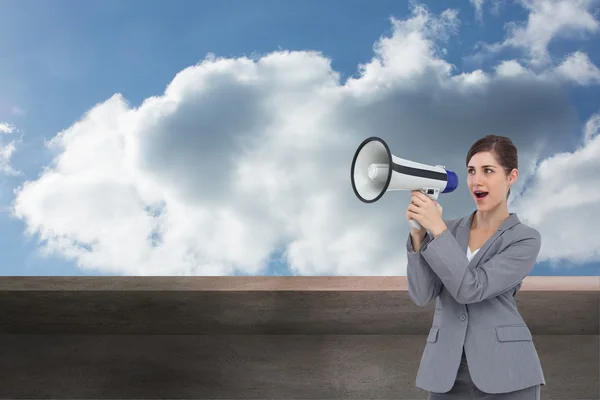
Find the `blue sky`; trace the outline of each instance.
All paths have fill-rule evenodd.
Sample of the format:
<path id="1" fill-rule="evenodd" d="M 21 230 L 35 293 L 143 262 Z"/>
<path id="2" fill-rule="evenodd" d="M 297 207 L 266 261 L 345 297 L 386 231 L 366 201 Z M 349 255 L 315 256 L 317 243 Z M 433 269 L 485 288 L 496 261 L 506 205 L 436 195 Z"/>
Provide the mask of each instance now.
<path id="1" fill-rule="evenodd" d="M 51 151 L 43 144 L 81 119 L 91 109 L 120 92 L 127 107 L 137 108 L 149 97 L 161 95 L 179 72 L 202 61 L 209 54 L 224 58 L 259 57 L 278 50 L 317 51 L 331 60 L 331 69 L 340 74 L 340 86 L 351 76 L 360 81 L 359 65 L 373 62 L 375 41 L 393 35 L 392 17 L 402 21 L 411 17 L 411 3 L 400 1 L 266 1 L 88 1 L 84 2 L 57 0 L 52 2 L 8 0 L 0 6 L 0 121 L 15 127 L 12 137 L 18 141 L 9 163 L 22 174 L 0 177 L 0 201 L 5 210 L 0 215 L 1 275 L 92 275 L 185 273 L 195 268 L 194 273 L 205 274 L 201 261 L 161 270 L 161 262 L 169 263 L 174 250 L 168 248 L 152 256 L 132 254 L 134 246 L 102 245 L 89 257 L 73 256 L 73 241 L 46 258 L 38 255 L 38 236 L 25 237 L 26 220 L 53 236 L 62 229 L 71 240 L 83 243 L 88 234 L 55 221 L 64 220 L 64 210 L 51 215 L 43 213 L 56 196 L 46 197 L 40 190 L 23 197 L 21 218 L 10 218 L 8 211 L 16 196 L 13 191 L 26 181 L 36 182 L 62 150 Z M 590 66 L 600 65 L 599 32 L 589 25 L 565 20 L 568 36 L 558 30 L 547 46 L 552 62 L 544 64 L 528 63 L 528 48 L 513 46 L 477 59 L 477 43 L 502 43 L 507 37 L 507 23 L 527 24 L 531 11 L 518 2 L 484 1 L 480 20 L 476 17 L 475 7 L 467 1 L 425 2 L 430 15 L 439 16 L 447 9 L 457 9 L 458 29 L 442 44 L 446 51 L 441 58 L 453 66 L 452 76 L 480 69 L 489 72 L 503 60 L 515 59 L 539 73 L 550 71 L 576 50 L 586 55 Z M 295 242 L 295 272 L 302 274 L 352 274 L 389 273 L 393 267 L 378 271 L 358 270 L 354 261 L 342 262 L 341 251 L 321 249 L 298 221 L 278 237 L 282 219 L 264 226 L 264 240 L 256 243 L 257 251 L 234 248 L 240 253 L 225 259 L 203 250 L 207 242 L 196 243 L 194 250 L 176 250 L 214 264 L 216 270 L 230 273 L 291 274 L 286 260 L 273 261 L 265 271 L 257 267 L 266 255 L 279 254 L 288 243 Z M 546 134 L 537 124 L 546 117 L 542 114 L 518 126 L 525 130 L 535 125 L 531 138 L 513 131 L 525 143 L 546 139 L 560 148 L 550 146 L 540 159 L 577 149 L 586 122 L 600 110 L 600 97 L 593 67 L 587 74 L 574 67 L 586 83 L 573 83 L 574 78 L 554 89 L 561 101 L 541 108 L 561 107 L 565 110 L 563 130 Z M 548 256 L 535 267 L 531 275 L 598 275 L 600 247 L 588 252 L 586 262 L 569 262 L 569 252 L 548 252 Z M 550 232 L 555 231 L 544 220 L 553 219 L 560 210 L 550 210 L 541 217 L 531 211 L 529 220 Z M 399 197 L 378 206 L 377 215 L 384 215 Z M 315 266 L 330 260 L 340 261 L 336 268 L 320 270 Z M 201 196 L 190 187 L 173 189 L 173 193 L 189 193 L 197 200 Z M 302 207 L 284 211 L 285 218 L 314 209 Z M 118 267 L 134 260 L 146 260 L 148 267 Z M 92 159 L 104 157 L 92 147 L 80 157 Z M 364 262 L 391 265 L 388 257 L 379 259 L 366 258 Z M 246 269 L 230 270 L 239 260 L 250 260 Z M 532 104 L 544 104 L 544 95 L 531 94 Z M 360 136 L 371 136 L 366 130 L 348 142 L 348 148 L 354 147 Z M 425 159 L 424 146 L 415 146 L 415 157 Z M 533 209 L 530 198 L 523 196 L 523 210 Z M 238 210 L 260 206 L 234 203 L 232 209 Z M 446 206 L 457 215 L 469 211 L 465 208 Z M 151 143 L 139 148 L 151 148 L 155 157 L 160 145 Z M 598 3 L 586 8 L 597 19 Z M 460 162 L 466 149 L 462 144 L 455 158 Z M 347 210 L 362 212 L 362 205 L 351 204 Z M 164 171 L 149 175 L 171 180 Z M 249 225 L 262 219 L 245 215 Z M 73 187 L 56 182 L 56 190 Z M 84 182 L 99 175 L 80 175 Z M 580 207 L 599 207 L 598 200 Z M 197 178 L 181 178 L 187 186 Z M 584 235 L 584 231 L 573 228 L 572 235 Z M 70 196 L 69 200 L 81 205 L 83 200 Z M 224 120 L 238 118 L 232 110 Z M 387 228 L 406 232 L 406 226 Z M 398 223 L 406 224 L 399 209 Z M 255 240 L 260 233 L 244 233 Z M 260 210 L 271 213 L 278 205 Z M 178 197 L 177 204 L 192 204 Z M 223 126 L 218 120 L 206 126 Z M 567 211 L 577 214 L 577 204 Z M 475 133 L 463 142 L 472 143 Z M 315 193 L 324 193 L 322 188 L 314 187 Z M 226 87 L 211 94 L 226 93 Z M 352 233 L 352 226 L 340 225 Z M 539 183 L 543 179 L 531 171 Z M 340 245 L 332 239 L 331 248 Z M 399 252 L 405 242 L 398 241 Z M 87 212 L 96 212 L 91 204 Z M 593 215 L 585 208 L 583 215 Z M 232 104 L 226 98 L 221 104 Z"/>

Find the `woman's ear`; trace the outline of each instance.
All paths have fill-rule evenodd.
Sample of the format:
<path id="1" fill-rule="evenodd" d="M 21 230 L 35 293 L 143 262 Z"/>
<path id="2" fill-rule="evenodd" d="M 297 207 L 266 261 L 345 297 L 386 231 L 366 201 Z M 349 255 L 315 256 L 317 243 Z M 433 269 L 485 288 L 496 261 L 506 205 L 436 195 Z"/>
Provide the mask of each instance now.
<path id="1" fill-rule="evenodd" d="M 516 168 L 512 170 L 508 177 L 509 181 L 509 182 L 511 186 L 517 181 L 519 173 L 517 169 Z"/>

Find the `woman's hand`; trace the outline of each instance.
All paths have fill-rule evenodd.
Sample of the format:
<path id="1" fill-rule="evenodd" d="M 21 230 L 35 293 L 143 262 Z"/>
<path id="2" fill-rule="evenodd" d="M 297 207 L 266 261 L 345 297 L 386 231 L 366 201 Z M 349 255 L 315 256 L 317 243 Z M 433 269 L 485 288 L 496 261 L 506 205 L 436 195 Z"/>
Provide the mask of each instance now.
<path id="1" fill-rule="evenodd" d="M 427 232 L 427 229 L 421 225 L 420 229 L 415 228 L 411 223 L 411 220 L 416 220 L 415 216 L 414 215 L 411 211 L 411 206 L 413 205 L 411 197 L 411 202 L 408 207 L 406 213 L 406 219 L 409 223 L 410 231 L 412 235 L 416 235 L 417 237 L 424 238 Z"/>
<path id="2" fill-rule="evenodd" d="M 416 232 L 421 233 L 427 230 L 435 237 L 439 236 L 443 231 L 447 228 L 442 218 L 442 208 L 438 203 L 422 193 L 418 191 L 411 191 L 411 202 L 408 207 L 407 212 L 407 219 L 413 219 L 420 223 L 422 227 L 421 231 L 416 231 L 412 228 Z"/>

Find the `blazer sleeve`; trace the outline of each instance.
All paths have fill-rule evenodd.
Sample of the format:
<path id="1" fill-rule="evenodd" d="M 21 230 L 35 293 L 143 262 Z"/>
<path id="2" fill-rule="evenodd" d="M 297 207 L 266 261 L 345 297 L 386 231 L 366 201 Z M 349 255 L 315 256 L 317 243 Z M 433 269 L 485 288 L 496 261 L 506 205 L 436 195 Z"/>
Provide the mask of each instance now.
<path id="1" fill-rule="evenodd" d="M 446 290 L 461 304 L 467 304 L 479 302 L 495 297 L 504 292 L 518 286 L 534 267 L 541 247 L 541 236 L 537 230 L 529 227 L 527 235 L 523 235 L 477 268 L 468 269 L 469 262 L 455 238 L 447 229 L 420 251 L 422 255 L 442 282 Z"/>
<path id="2" fill-rule="evenodd" d="M 431 268 L 426 260 L 420 251 L 434 238 L 428 232 L 426 235 L 418 252 L 415 252 L 412 242 L 411 237 L 409 232 L 406 244 L 408 265 L 407 266 L 408 290 L 410 299 L 418 306 L 424 307 L 439 295 L 442 287 L 442 283 Z"/>

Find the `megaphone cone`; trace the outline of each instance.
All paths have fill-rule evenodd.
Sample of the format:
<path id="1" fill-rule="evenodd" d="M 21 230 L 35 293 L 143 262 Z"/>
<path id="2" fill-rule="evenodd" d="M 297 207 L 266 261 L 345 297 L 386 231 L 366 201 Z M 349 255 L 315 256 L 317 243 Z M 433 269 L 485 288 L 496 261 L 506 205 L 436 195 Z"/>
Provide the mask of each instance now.
<path id="1" fill-rule="evenodd" d="M 366 139 L 360 144 L 353 157 L 351 168 L 351 182 L 354 193 L 363 203 L 372 203 L 378 201 L 387 191 L 394 190 L 420 191 L 435 201 L 440 193 L 448 193 L 454 191 L 458 185 L 458 178 L 456 174 L 440 165 L 432 166 L 400 158 L 393 155 L 385 141 L 378 137 L 371 137 Z M 420 223 L 411 219 L 411 225 L 416 229 L 421 229 Z"/>

